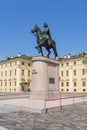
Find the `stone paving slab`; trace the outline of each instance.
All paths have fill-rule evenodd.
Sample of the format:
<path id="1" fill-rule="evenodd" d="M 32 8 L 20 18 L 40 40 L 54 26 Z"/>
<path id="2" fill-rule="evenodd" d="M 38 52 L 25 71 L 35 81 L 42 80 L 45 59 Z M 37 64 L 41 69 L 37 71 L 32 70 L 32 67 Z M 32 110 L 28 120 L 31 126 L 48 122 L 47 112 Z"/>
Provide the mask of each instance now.
<path id="1" fill-rule="evenodd" d="M 46 100 L 36 99 L 38 100 L 34 99 L 25 98 L 19 99 L 14 99 L 4 100 L 0 100 L 0 106 L 7 106 L 11 108 L 16 109 L 16 108 L 20 110 L 25 110 L 29 111 L 34 112 L 42 113 L 47 110 L 49 111 L 51 108 L 51 110 L 54 109 L 56 110 L 57 108 L 61 108 L 61 106 L 72 105 L 73 103 L 73 105 L 77 103 L 85 102 L 87 101 L 87 97 L 83 98 L 84 97 L 81 97 L 77 98 L 73 98 L 75 99 L 71 98 L 65 98 L 61 100 L 56 99 Z"/>
<path id="2" fill-rule="evenodd" d="M 0 130 L 10 130 L 3 127 L 0 126 Z"/>
<path id="3" fill-rule="evenodd" d="M 10 107 L 4 106 L 0 106 L 0 114 L 3 113 L 7 113 L 19 111 L 19 109 L 15 107 Z"/>
<path id="4" fill-rule="evenodd" d="M 34 100 L 27 98 L 23 98 L 25 99 L 14 99 L 4 100 L 0 100 L 0 106 L 7 106 L 13 108 L 11 107 L 16 108 L 17 108 L 21 110 L 28 110 L 29 112 L 29 110 L 33 112 L 37 112 L 41 113 L 44 108 L 44 100 Z"/>
<path id="5" fill-rule="evenodd" d="M 27 111 L 14 111 L 7 113 L 5 113 L 6 111 L 4 113 L 0 113 L 0 126 L 1 126 L 10 130 L 87 130 L 87 104 L 86 102 L 84 103 L 76 104 L 72 106 L 67 106 L 62 108 L 64 109 L 60 110 L 59 109 L 53 112 L 47 113 L 48 114 L 42 113 L 43 114 L 39 113 L 34 113 Z"/>

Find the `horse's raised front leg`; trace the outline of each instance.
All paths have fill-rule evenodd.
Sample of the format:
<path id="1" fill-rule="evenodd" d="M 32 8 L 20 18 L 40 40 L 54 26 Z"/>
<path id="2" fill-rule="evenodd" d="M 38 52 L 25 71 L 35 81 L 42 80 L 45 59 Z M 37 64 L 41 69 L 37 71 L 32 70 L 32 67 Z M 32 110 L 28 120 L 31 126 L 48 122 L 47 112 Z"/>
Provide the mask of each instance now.
<path id="1" fill-rule="evenodd" d="M 47 57 L 48 59 L 51 52 L 50 50 L 46 50 L 48 51 Z"/>
<path id="2" fill-rule="evenodd" d="M 43 55 L 42 47 L 38 46 L 34 47 L 37 49 L 39 54 L 41 53 L 42 57 Z"/>
<path id="3" fill-rule="evenodd" d="M 40 47 L 36 46 L 35 48 L 37 49 L 40 54 L 41 50 Z"/>
<path id="4" fill-rule="evenodd" d="M 41 48 L 40 46 L 41 54 L 43 56 L 42 46 Z"/>

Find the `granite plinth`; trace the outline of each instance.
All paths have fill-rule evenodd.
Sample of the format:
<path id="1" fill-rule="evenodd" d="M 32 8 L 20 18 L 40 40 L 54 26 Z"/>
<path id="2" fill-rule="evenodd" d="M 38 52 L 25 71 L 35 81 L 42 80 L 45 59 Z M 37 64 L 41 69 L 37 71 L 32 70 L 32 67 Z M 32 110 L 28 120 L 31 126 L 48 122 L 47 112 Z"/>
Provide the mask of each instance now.
<path id="1" fill-rule="evenodd" d="M 59 76 L 59 61 L 51 59 L 44 57 L 34 57 L 32 60 L 32 83 L 31 96 L 29 97 L 34 98 L 48 98 L 49 94 L 48 96 L 47 93 L 54 93 L 55 91 L 58 92 L 59 90 L 59 80 L 58 82 Z"/>

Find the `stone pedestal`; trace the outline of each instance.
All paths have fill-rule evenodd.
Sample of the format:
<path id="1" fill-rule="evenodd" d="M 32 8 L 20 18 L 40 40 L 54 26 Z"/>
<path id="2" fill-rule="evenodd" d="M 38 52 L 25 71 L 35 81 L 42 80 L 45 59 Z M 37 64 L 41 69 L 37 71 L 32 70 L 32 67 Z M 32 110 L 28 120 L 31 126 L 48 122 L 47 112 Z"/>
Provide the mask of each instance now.
<path id="1" fill-rule="evenodd" d="M 37 99 L 41 99 L 45 98 L 43 99 L 49 98 L 50 95 L 52 99 L 55 95 L 56 94 L 58 94 L 59 90 L 58 91 L 59 87 L 59 75 L 58 71 L 60 70 L 58 70 L 59 62 L 55 60 L 54 60 L 44 57 L 34 57 L 32 60 L 32 86 L 30 98 L 36 99 L 39 98 Z"/>

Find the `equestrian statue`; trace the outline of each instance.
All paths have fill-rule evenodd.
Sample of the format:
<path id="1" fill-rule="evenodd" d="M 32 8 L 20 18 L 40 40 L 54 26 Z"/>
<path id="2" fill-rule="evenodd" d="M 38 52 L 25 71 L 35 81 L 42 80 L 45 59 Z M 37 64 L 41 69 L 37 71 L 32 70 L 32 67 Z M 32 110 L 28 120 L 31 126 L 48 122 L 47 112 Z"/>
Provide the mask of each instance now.
<path id="1" fill-rule="evenodd" d="M 37 39 L 37 46 L 35 48 L 39 51 L 37 52 L 41 53 L 42 57 L 43 55 L 42 47 L 45 47 L 48 52 L 47 57 L 49 58 L 50 53 L 51 53 L 50 49 L 52 48 L 54 52 L 55 60 L 57 56 L 58 58 L 57 50 L 56 49 L 56 45 L 55 41 L 51 38 L 50 30 L 47 24 L 45 22 L 44 25 L 44 29 L 42 32 L 39 27 L 35 24 L 34 28 L 30 31 L 33 33 L 34 33 Z"/>

